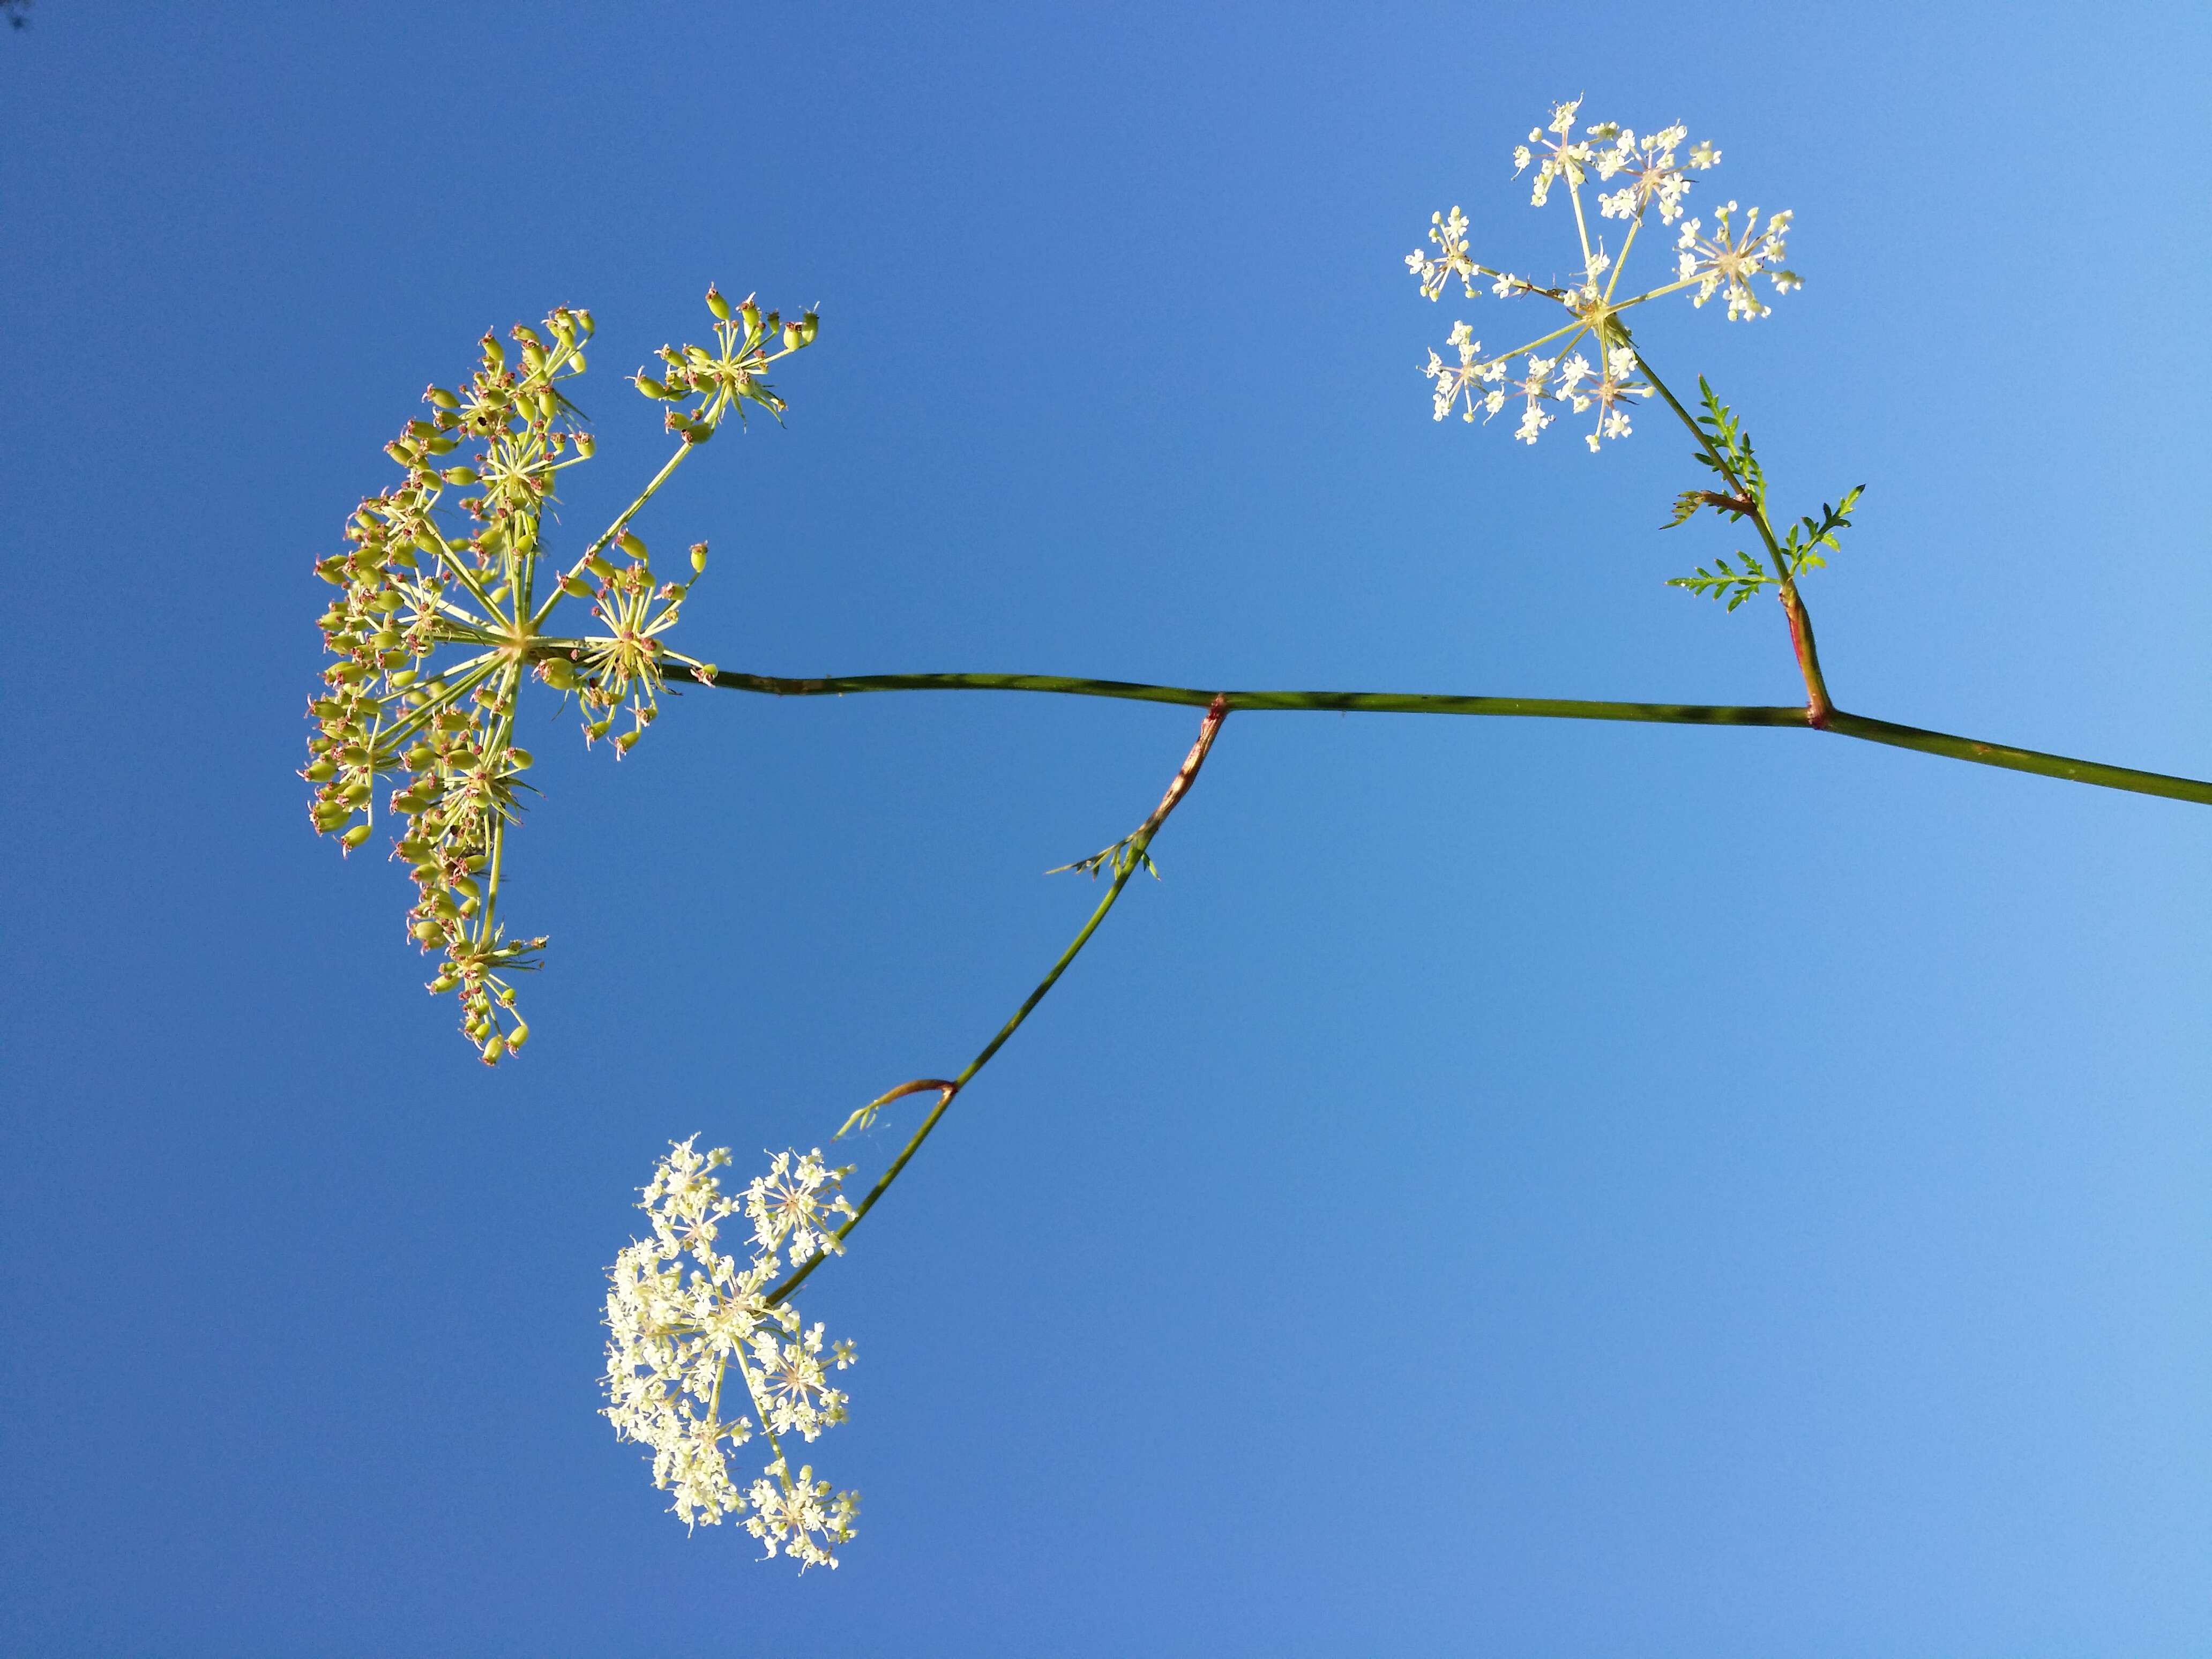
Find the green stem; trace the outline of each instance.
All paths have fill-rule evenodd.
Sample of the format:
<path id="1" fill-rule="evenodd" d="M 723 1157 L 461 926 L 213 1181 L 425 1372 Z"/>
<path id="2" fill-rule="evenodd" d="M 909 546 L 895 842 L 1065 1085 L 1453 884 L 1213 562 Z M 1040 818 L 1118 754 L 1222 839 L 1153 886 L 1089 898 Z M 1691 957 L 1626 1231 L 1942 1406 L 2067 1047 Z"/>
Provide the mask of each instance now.
<path id="1" fill-rule="evenodd" d="M 1808 728 L 1813 725 L 1805 707 L 1701 705 L 1445 695 L 1312 691 L 1237 690 L 1218 694 L 1230 711 L 1325 711 L 1549 718 L 1685 725 Z M 787 678 L 722 669 L 713 680 L 720 688 L 782 696 L 844 696 L 880 692 L 975 690 L 1057 694 L 1190 706 L 1208 706 L 1218 694 L 1203 689 L 1073 677 L 978 673 L 930 673 Z M 1826 731 L 1954 759 L 2126 791 L 2212 805 L 2212 783 L 2026 750 L 1832 710 Z"/>
<path id="2" fill-rule="evenodd" d="M 941 1085 L 939 1101 L 834 1237 L 842 1243 L 906 1168 L 961 1091 L 999 1052 L 1045 997 L 1095 933 L 1144 860 L 1144 855 L 1166 819 L 1190 788 L 1230 708 L 1224 697 L 1212 696 L 1199 737 L 1160 803 L 1141 827 L 1120 845 L 1112 880 L 1101 900 L 1079 933 L 1010 1018 L 957 1077 Z M 771 1305 L 787 1300 L 827 1257 L 826 1254 L 812 1257 L 767 1295 Z"/>
<path id="3" fill-rule="evenodd" d="M 1780 599 L 1790 632 L 1793 648 L 1808 693 L 1807 723 L 1821 729 L 1830 729 L 1836 712 L 1821 671 L 1811 619 L 1795 584 L 1794 576 L 1771 531 L 1762 501 L 1750 493 L 1748 482 L 1741 477 L 1640 352 L 1637 355 L 1638 366 L 1742 498 L 1755 507 L 1753 520 L 1775 567 Z"/>

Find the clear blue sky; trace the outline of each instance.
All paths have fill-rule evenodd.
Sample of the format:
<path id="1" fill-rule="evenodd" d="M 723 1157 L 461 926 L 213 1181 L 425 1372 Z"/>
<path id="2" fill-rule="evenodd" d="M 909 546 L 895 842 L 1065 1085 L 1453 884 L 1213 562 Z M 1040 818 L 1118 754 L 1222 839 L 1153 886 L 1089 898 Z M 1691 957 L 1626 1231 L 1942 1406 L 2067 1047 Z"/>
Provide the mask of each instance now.
<path id="1" fill-rule="evenodd" d="M 2212 775 L 2197 285 L 2211 264 L 2208 15 L 2200 5 L 1528 6 L 897 7 L 148 5 L 42 0 L 0 50 L 0 544 L 24 611 L 0 666 L 9 783 L 0 1163 L 0 1649 L 31 1655 L 892 1653 L 905 1655 L 2185 1655 L 2212 1644 L 2212 817 L 2197 809 L 1796 733 L 1310 715 L 1235 716 L 1145 882 L 809 1299 L 860 1351 L 852 1421 L 816 1450 L 866 1502 L 843 1569 L 798 1579 L 729 1527 L 688 1537 L 595 1411 L 601 1273 L 667 1140 L 803 1148 L 890 1083 L 964 1060 L 1061 947 L 1094 890 L 1039 874 L 1134 824 L 1191 739 L 1190 711 L 983 696 L 775 702 L 695 691 L 618 767 L 540 705 L 540 801 L 514 842 L 515 903 L 554 943 L 520 1064 L 474 1065 L 401 938 L 401 873 L 313 838 L 296 779 L 325 554 L 424 383 L 464 374 L 477 335 L 572 302 L 600 319 L 584 403 L 603 436 L 568 522 L 594 527 L 663 453 L 653 416 L 617 376 L 704 325 L 704 286 L 821 307 L 821 342 L 783 375 L 792 416 L 695 458 L 645 528 L 716 548 L 683 634 L 721 665 L 789 673 L 970 668 L 1200 682 L 1766 703 L 1796 695 L 1774 607 L 1728 615 L 1662 586 L 1729 532 L 1655 528 L 1691 470 L 1656 416 L 1603 457 L 1431 421 L 1417 363 L 1467 304 L 1421 302 L 1400 264 L 1435 209 L 1462 202 L 1499 258 L 1558 263 L 1562 222 L 1527 210 L 1504 155 L 1554 97 L 1644 128 L 1679 118 L 1726 151 L 1707 193 L 1797 210 L 1803 289 L 1753 327 L 1677 303 L 1641 337 L 1683 380 L 1708 372 L 1748 415 L 1782 497 L 1808 507 L 1864 480 L 1863 528 L 1809 590 L 1838 701 L 1865 714 L 2197 776 Z"/>

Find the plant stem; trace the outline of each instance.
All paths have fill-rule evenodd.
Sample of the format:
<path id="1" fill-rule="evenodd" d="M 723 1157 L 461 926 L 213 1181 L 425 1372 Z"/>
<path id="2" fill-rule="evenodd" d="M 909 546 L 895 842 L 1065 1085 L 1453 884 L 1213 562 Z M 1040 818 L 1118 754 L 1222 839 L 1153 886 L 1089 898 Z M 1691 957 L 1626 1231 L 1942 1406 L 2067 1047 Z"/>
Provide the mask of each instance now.
<path id="1" fill-rule="evenodd" d="M 1752 519 L 1774 563 L 1780 599 L 1790 632 L 1794 653 L 1808 691 L 1807 722 L 1818 729 L 1830 729 L 1835 711 L 1820 664 L 1811 621 L 1790 568 L 1767 521 L 1764 502 L 1751 495 L 1747 481 L 1739 477 L 1710 438 L 1638 351 L 1638 366 L 1739 494 L 1756 508 Z"/>
<path id="2" fill-rule="evenodd" d="M 1219 697 L 1229 711 L 1324 711 L 1548 718 L 1684 725 L 1807 728 L 1814 725 L 1806 707 L 1676 704 L 1448 695 L 1283 690 L 1235 690 L 1218 693 L 1204 689 L 1074 677 L 957 672 L 789 678 L 722 669 L 712 680 L 720 688 L 781 696 L 817 696 L 908 691 L 1005 691 L 1065 695 L 1204 707 Z M 2212 783 L 1984 742 L 1831 709 L 1825 731 L 1974 763 L 1995 766 L 2100 787 L 2212 805 Z"/>
<path id="3" fill-rule="evenodd" d="M 842 1243 L 890 1188 L 933 1130 L 959 1092 L 995 1056 L 1048 993 L 1097 931 L 1144 860 L 1143 856 L 1165 821 L 1191 787 L 1229 711 L 1229 699 L 1218 694 L 1211 699 L 1198 737 L 1158 805 L 1139 829 L 1119 845 L 1111 884 L 1085 925 L 1007 1022 L 957 1077 L 944 1084 L 929 1080 L 902 1086 L 884 1100 L 932 1085 L 939 1089 L 939 1100 L 835 1236 Z M 817 1254 L 767 1295 L 770 1304 L 787 1299 L 827 1256 Z"/>

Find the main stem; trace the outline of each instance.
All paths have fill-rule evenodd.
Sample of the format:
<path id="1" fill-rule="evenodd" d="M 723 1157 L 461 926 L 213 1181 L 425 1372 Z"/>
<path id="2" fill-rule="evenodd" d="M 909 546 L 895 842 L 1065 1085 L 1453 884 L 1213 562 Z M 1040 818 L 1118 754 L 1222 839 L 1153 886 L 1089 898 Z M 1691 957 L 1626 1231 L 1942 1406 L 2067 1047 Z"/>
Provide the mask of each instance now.
<path id="1" fill-rule="evenodd" d="M 1000 691 L 1061 695 L 1205 707 L 1219 698 L 1228 711 L 1321 711 L 1547 718 L 1642 723 L 1814 729 L 1948 758 L 2114 789 L 2212 805 L 2212 783 L 2009 746 L 1831 709 L 1826 726 L 1814 727 L 1807 707 L 1679 704 L 1452 695 L 1294 690 L 1229 690 L 1064 676 L 951 672 L 808 678 L 782 678 L 721 669 L 711 683 L 723 689 L 781 696 L 825 696 L 911 691 Z"/>
<path id="2" fill-rule="evenodd" d="M 1140 827 L 1110 850 L 1114 872 L 1109 888 L 1085 925 L 1014 1013 L 958 1076 L 948 1081 L 924 1079 L 902 1085 L 878 1099 L 878 1105 L 909 1093 L 936 1088 L 940 1097 L 895 1158 L 834 1236 L 842 1243 L 897 1178 L 939 1123 L 957 1095 L 1006 1043 L 1048 993 L 1097 931 L 1144 860 L 1150 844 L 1194 782 L 1229 711 L 1228 698 L 1218 694 L 1211 699 L 1198 737 L 1157 807 Z M 827 1257 L 817 1254 L 768 1294 L 770 1304 L 784 1302 Z"/>

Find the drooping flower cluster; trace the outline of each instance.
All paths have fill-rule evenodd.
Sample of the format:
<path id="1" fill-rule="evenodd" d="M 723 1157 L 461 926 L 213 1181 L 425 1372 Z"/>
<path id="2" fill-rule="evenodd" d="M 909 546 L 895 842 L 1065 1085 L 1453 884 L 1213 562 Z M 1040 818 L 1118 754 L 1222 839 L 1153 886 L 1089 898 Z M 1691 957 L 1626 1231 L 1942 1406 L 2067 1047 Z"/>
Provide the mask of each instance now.
<path id="1" fill-rule="evenodd" d="M 1565 183 L 1574 214 L 1581 254 L 1572 276 L 1548 283 L 1482 264 L 1471 254 L 1462 209 L 1432 215 L 1427 250 L 1416 249 L 1405 262 L 1431 301 L 1455 280 L 1468 298 L 1479 297 L 1479 278 L 1500 299 L 1535 294 L 1561 305 L 1566 322 L 1504 353 L 1486 354 L 1468 323 L 1455 322 L 1448 340 L 1455 362 L 1431 349 L 1425 369 L 1438 421 L 1459 407 L 1466 422 L 1492 418 L 1516 399 L 1522 406 L 1515 438 L 1533 444 L 1561 408 L 1597 418 L 1584 439 L 1590 450 L 1630 433 L 1632 404 L 1652 393 L 1622 313 L 1665 295 L 1688 289 L 1696 307 L 1721 293 L 1730 320 L 1763 318 L 1770 310 L 1754 293 L 1751 279 L 1765 271 L 1778 293 L 1801 285 L 1795 274 L 1781 265 L 1790 214 L 1776 214 L 1761 228 L 1754 208 L 1739 233 L 1733 226 L 1734 201 L 1716 215 L 1716 228 L 1707 236 L 1697 217 L 1683 221 L 1677 236 L 1675 281 L 1625 298 L 1618 291 L 1627 258 L 1650 213 L 1668 227 L 1682 218 L 1692 170 L 1718 166 L 1721 153 L 1707 142 L 1683 149 L 1688 131 L 1678 125 L 1640 135 L 1610 122 L 1576 128 L 1580 100 L 1554 106 L 1550 121 L 1513 150 L 1516 173 L 1533 169 L 1531 204 L 1545 206 L 1555 185 Z M 1582 190 L 1591 182 L 1616 187 L 1594 191 L 1601 219 L 1626 222 L 1618 255 L 1593 240 Z M 1508 364 L 1523 357 L 1522 374 L 1511 377 Z"/>
<path id="2" fill-rule="evenodd" d="M 854 1537 L 859 1494 L 834 1491 L 805 1465 L 793 1476 L 780 1440 L 794 1432 L 809 1443 L 847 1417 L 847 1395 L 829 1377 L 856 1363 L 849 1340 L 824 1348 L 823 1325 L 805 1326 L 788 1300 L 772 1299 L 774 1281 L 825 1254 L 842 1253 L 836 1218 L 854 1215 L 840 1187 L 848 1170 L 826 1167 L 818 1152 L 784 1152 L 738 1196 L 725 1195 L 714 1171 L 731 1161 L 727 1148 L 700 1154 L 688 1139 L 660 1160 L 641 1200 L 653 1237 L 623 1249 L 610 1272 L 605 1413 L 619 1435 L 651 1449 L 655 1486 L 673 1494 L 672 1508 L 689 1526 L 738 1515 L 770 1557 L 784 1553 L 806 1565 L 838 1565 L 833 1549 Z M 750 1442 L 757 1427 L 773 1455 L 743 1493 L 728 1474 L 728 1452 Z M 723 1223 L 739 1218 L 751 1225 L 745 1261 L 715 1249 Z"/>
<path id="3" fill-rule="evenodd" d="M 606 735 L 626 698 L 633 726 L 611 739 L 619 756 L 654 718 L 663 670 L 675 665 L 711 681 L 714 669 L 665 645 L 690 584 L 660 581 L 630 523 L 676 461 L 562 574 L 544 569 L 541 539 L 558 471 L 592 457 L 594 443 L 562 388 L 585 369 L 591 313 L 562 307 L 536 329 L 514 327 L 514 356 L 487 332 L 478 368 L 462 390 L 428 389 L 428 416 L 410 420 L 386 451 L 404 472 L 399 483 L 362 502 L 344 529 L 349 550 L 317 562 L 317 573 L 342 591 L 319 620 L 331 662 L 310 704 L 311 818 L 349 854 L 374 835 L 380 781 L 395 781 L 381 806 L 402 822 L 393 854 L 410 865 L 417 891 L 407 929 L 422 948 L 445 952 L 432 992 L 459 992 L 462 1030 L 489 1064 L 527 1039 L 506 975 L 536 967 L 544 939 L 509 939 L 499 915 L 504 845 L 533 757 L 514 742 L 519 696 L 527 677 L 578 697 L 587 742 Z M 748 300 L 736 307 L 710 289 L 716 350 L 663 349 L 675 366 L 665 380 L 635 376 L 641 392 L 671 404 L 667 424 L 684 437 L 678 460 L 748 401 L 780 414 L 784 404 L 761 376 L 769 363 L 812 342 L 814 313 L 787 325 Z M 586 600 L 603 632 L 560 638 L 548 625 L 565 597 Z M 704 571 L 704 543 L 690 549 L 693 574 Z"/>

